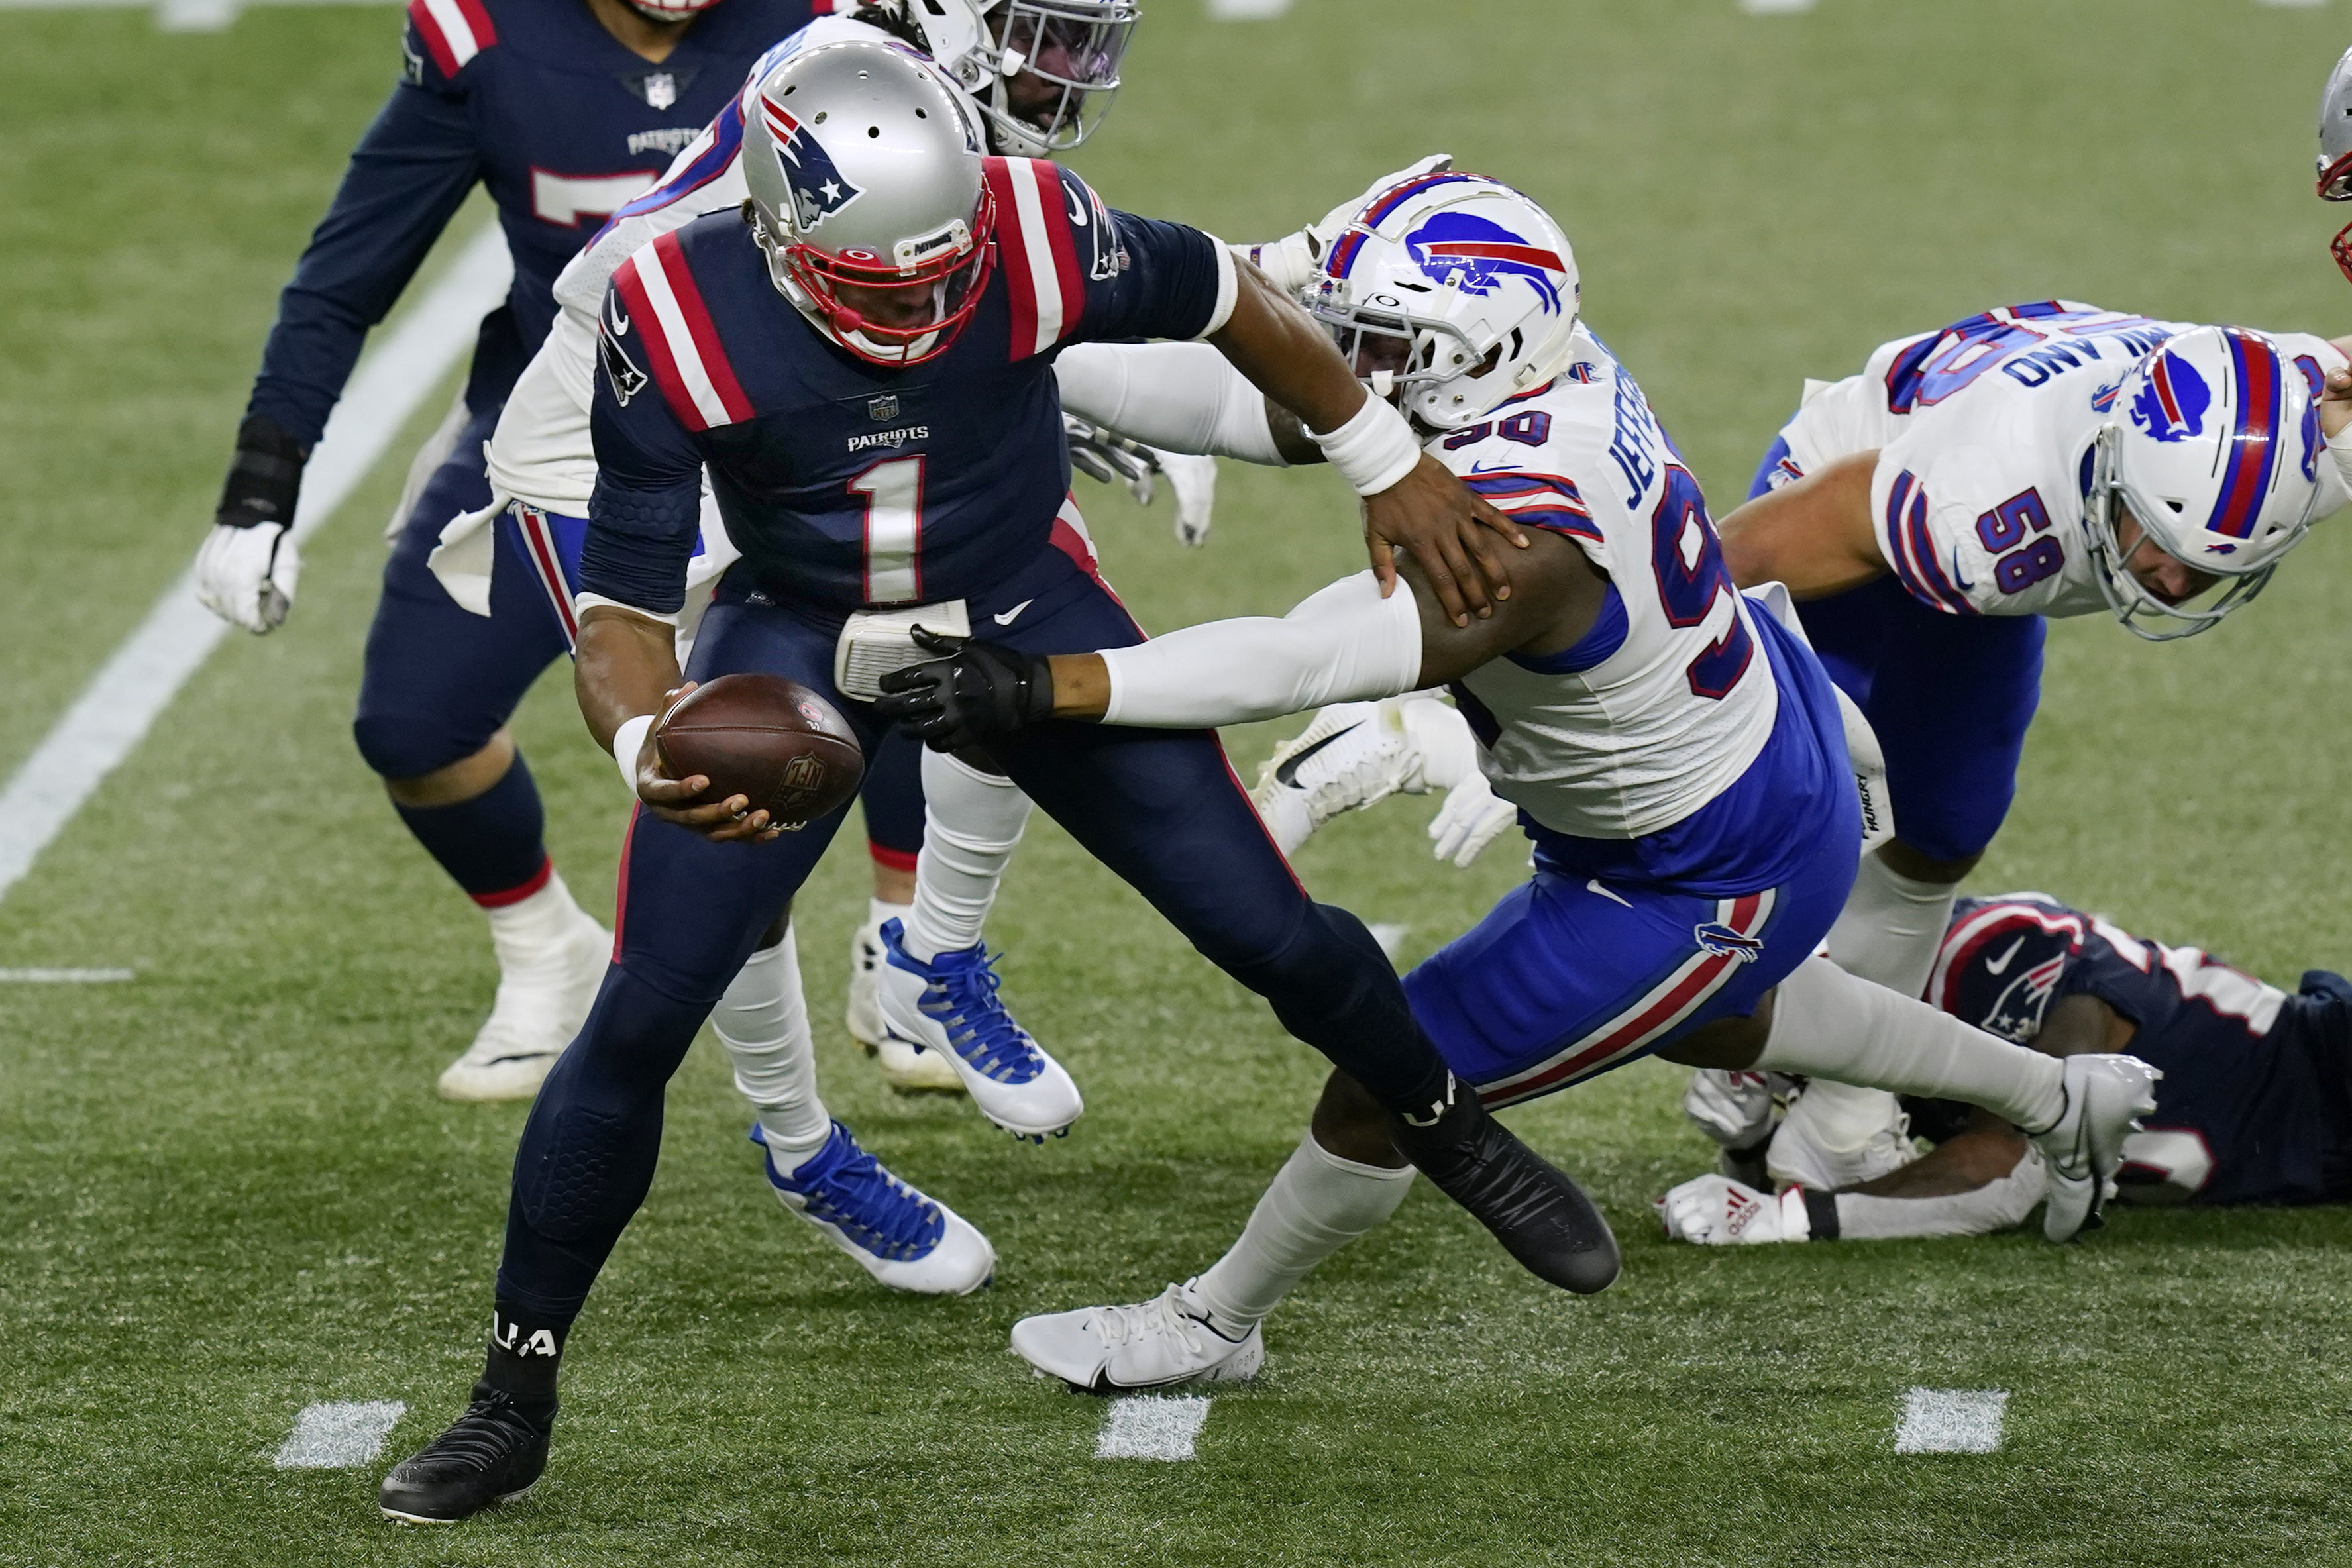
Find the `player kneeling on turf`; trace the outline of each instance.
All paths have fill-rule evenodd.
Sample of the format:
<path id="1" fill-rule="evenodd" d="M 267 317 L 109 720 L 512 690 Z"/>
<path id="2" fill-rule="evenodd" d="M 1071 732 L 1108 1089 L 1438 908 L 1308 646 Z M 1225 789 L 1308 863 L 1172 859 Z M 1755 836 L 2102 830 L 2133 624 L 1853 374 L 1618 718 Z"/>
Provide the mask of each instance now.
<path id="1" fill-rule="evenodd" d="M 2133 1114 L 2147 1106 L 2147 1068 L 2127 1057 L 2041 1058 L 1811 957 L 1851 887 L 1863 834 L 1840 702 L 1803 640 L 1733 589 L 1700 494 L 1629 374 L 1579 322 L 1577 276 L 1564 235 L 1532 201 L 1480 175 L 1433 172 L 1376 194 L 1323 260 L 1314 306 L 1378 394 L 1396 396 L 1436 455 L 1518 525 L 1511 596 L 1477 619 L 1439 608 L 1444 565 L 1425 559 L 1331 584 L 1282 619 L 1216 622 L 1134 647 L 1047 658 L 977 640 L 893 678 L 894 710 L 935 747 L 989 744 L 1047 717 L 1141 727 L 1219 726 L 1451 683 L 1479 739 L 1481 768 L 1535 826 L 1538 876 L 1406 978 L 1407 994 L 1465 1094 L 1503 1105 L 1549 1092 L 1652 1051 L 1698 1063 L 1843 1075 L 1979 1103 L 2032 1130 L 2051 1163 L 2052 1236 L 2069 1239 L 2092 1213 Z M 1333 1074 L 1306 1138 L 1225 1260 L 1152 1302 L 1024 1320 L 1013 1343 L 1040 1370 L 1098 1391 L 1247 1375 L 1262 1355 L 1257 1324 L 1307 1269 L 1391 1213 L 1409 1179 L 1375 1106 L 1344 1073 Z"/>
<path id="2" fill-rule="evenodd" d="M 2128 1202 L 2211 1206 L 2341 1202 L 2352 1198 L 2352 985 L 2330 971 L 2307 971 L 2292 996 L 2190 947 L 2167 946 L 2034 893 L 1960 901 L 1928 981 L 1927 1000 L 1958 1019 L 2056 1057 L 2126 1049 L 2162 1070 L 2155 1110 L 2124 1144 L 2117 1191 Z M 1685 1103 L 1710 1136 L 1762 1158 L 1769 1172 L 1703 1176 L 1675 1188 L 1658 1203 L 1669 1236 L 1704 1244 L 1987 1234 L 2021 1222 L 2042 1194 L 2036 1153 L 2014 1127 L 1961 1105 L 1916 1100 L 1842 1136 L 1801 1113 L 1822 1083 L 1809 1086 L 1776 1130 L 1766 1086 L 1701 1071 Z M 1822 1179 L 1866 1144 L 1880 1152 L 1879 1168 L 1850 1184 Z M 1905 1134 L 1916 1129 L 1937 1146 L 1916 1157 Z"/>

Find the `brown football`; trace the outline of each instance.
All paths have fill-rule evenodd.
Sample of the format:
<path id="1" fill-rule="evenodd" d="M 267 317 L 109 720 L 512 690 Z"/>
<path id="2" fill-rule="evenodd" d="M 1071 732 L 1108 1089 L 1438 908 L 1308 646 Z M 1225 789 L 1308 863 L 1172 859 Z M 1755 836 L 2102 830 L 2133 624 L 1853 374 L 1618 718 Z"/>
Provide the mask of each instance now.
<path id="1" fill-rule="evenodd" d="M 663 773 L 677 779 L 702 774 L 712 781 L 697 802 L 744 795 L 753 810 L 766 808 L 776 825 L 791 828 L 803 825 L 840 808 L 855 794 L 862 779 L 865 759 L 855 734 L 839 711 L 813 690 L 783 676 L 744 672 L 722 675 L 702 684 L 667 710 L 651 731 Z"/>

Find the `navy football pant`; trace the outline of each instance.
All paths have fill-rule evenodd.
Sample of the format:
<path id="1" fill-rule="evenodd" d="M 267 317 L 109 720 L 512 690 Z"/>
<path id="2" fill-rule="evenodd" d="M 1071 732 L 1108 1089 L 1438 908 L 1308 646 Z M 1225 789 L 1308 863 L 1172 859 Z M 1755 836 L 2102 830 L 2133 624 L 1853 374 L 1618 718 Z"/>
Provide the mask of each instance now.
<path id="1" fill-rule="evenodd" d="M 639 812 L 624 857 L 615 961 L 581 1035 L 560 1059 L 532 1108 L 518 1155 L 498 1297 L 541 1322 L 568 1324 L 649 1186 L 659 1149 L 664 1089 L 709 1010 L 768 925 L 800 886 L 841 821 L 841 812 L 764 845 L 718 844 Z M 1409 1012 L 1399 979 L 1374 938 L 1352 915 L 1309 900 L 1270 841 L 1213 734 L 1048 722 L 992 747 L 999 767 L 1087 849 L 1135 887 L 1204 955 L 1272 1004 L 1280 1020 L 1392 1107 L 1423 1106 L 1442 1096 L 1445 1067 Z M 841 615 L 798 604 L 752 606 L 731 577 L 705 619 L 688 674 L 698 679 L 740 670 L 786 674 L 835 701 L 870 751 L 882 736 L 870 708 L 839 696 L 830 676 Z M 1143 639 L 1110 591 L 1069 553 L 1049 548 L 970 608 L 992 638 L 1038 654 L 1134 644 Z"/>
<path id="2" fill-rule="evenodd" d="M 1891 573 L 1863 587 L 1797 606 L 1807 635 L 1831 678 L 1862 707 L 1883 747 L 1896 833 L 1903 841 L 1937 861 L 1960 861 L 1982 852 L 1996 834 L 2013 799 L 2024 737 L 2038 705 L 2045 627 L 2041 616 L 1955 616 L 1913 600 Z M 1776 439 L 1756 475 L 1749 497 L 1763 494 L 1789 455 L 1785 442 Z"/>

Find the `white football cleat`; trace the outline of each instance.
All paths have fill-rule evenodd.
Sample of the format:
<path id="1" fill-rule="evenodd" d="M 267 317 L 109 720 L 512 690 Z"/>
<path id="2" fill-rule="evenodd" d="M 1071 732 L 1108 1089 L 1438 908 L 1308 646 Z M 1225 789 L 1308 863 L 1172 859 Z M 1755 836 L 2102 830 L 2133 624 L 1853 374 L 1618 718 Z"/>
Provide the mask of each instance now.
<path id="1" fill-rule="evenodd" d="M 2137 1118 L 2157 1109 L 2153 1085 L 2163 1074 L 2148 1063 L 2126 1054 L 2086 1053 L 2063 1058 L 2065 1108 L 2057 1123 L 2042 1133 L 2029 1134 L 2048 1166 L 2043 1234 L 2052 1242 L 2063 1243 L 2101 1223 L 2100 1209 L 2122 1160 L 2123 1142 L 2137 1126 Z"/>
<path id="2" fill-rule="evenodd" d="M 436 1086 L 442 1098 L 462 1102 L 531 1100 L 558 1057 L 578 1033 L 594 1000 L 611 960 L 613 936 L 572 901 L 560 878 L 551 875 L 549 885 L 510 910 L 493 911 L 493 940 L 500 959 L 501 976 L 490 1014 L 467 1051 L 442 1072 Z M 549 901 L 515 920 L 500 920 L 544 899 Z M 529 927 L 553 926 L 551 936 Z"/>
<path id="3" fill-rule="evenodd" d="M 1263 1333 L 1257 1324 L 1237 1340 L 1216 1330 L 1188 1281 L 1137 1305 L 1094 1307 L 1022 1319 L 1013 1328 L 1010 1345 L 1041 1375 L 1059 1377 L 1076 1391 L 1104 1395 L 1200 1383 L 1244 1381 L 1255 1375 L 1264 1364 Z"/>
<path id="4" fill-rule="evenodd" d="M 766 1177 L 785 1208 L 811 1223 L 883 1285 L 910 1293 L 961 1296 L 991 1282 L 996 1256 L 984 1236 L 952 1210 L 896 1177 L 858 1145 L 853 1134 L 836 1120 L 825 1145 L 786 1176 L 778 1172 L 762 1127 L 755 1122 L 749 1136 L 762 1148 Z"/>
<path id="5" fill-rule="evenodd" d="M 1889 1174 L 1918 1157 L 1910 1138 L 1908 1118 L 1895 1094 L 1882 1090 L 1852 1086 L 1814 1077 L 1796 1099 L 1773 1133 L 1766 1152 L 1766 1169 L 1775 1190 L 1794 1185 L 1822 1192 L 1842 1191 Z"/>
<path id="6" fill-rule="evenodd" d="M 977 1108 L 994 1124 L 1025 1141 L 1042 1143 L 1047 1134 L 1062 1134 L 1083 1111 L 1083 1101 L 1070 1075 L 1017 1024 L 998 997 L 999 981 L 983 944 L 940 955 L 926 964 L 905 951 L 901 923 L 892 919 L 880 931 L 887 956 L 880 988 L 881 1009 L 893 1039 L 950 1061 Z"/>
<path id="7" fill-rule="evenodd" d="M 951 1062 L 940 1054 L 892 1036 L 881 1011 L 880 990 L 887 955 L 880 934 L 885 916 L 871 920 L 853 934 L 850 955 L 850 977 L 845 1020 L 848 1032 L 877 1062 L 887 1083 L 901 1093 L 930 1092 L 962 1093 L 965 1086 Z"/>

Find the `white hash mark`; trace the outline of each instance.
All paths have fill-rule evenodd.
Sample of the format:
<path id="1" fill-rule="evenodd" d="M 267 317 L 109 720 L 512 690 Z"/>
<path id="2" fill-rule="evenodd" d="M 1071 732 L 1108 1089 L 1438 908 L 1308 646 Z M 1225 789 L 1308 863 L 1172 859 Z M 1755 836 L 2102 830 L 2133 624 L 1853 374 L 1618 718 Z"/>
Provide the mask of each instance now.
<path id="1" fill-rule="evenodd" d="M 1989 1453 L 2000 1449 L 2008 1393 L 2001 1391 L 1942 1390 L 1915 1387 L 1907 1391 L 1905 1411 L 1894 1440 L 1896 1453 Z"/>
<path id="2" fill-rule="evenodd" d="M 294 1427 L 274 1458 L 278 1469 L 344 1469 L 367 1464 L 378 1457 L 391 1430 L 407 1409 L 401 1401 L 340 1402 L 308 1405 L 298 1416 Z"/>
<path id="3" fill-rule="evenodd" d="M 1129 1458 L 1170 1461 L 1191 1460 L 1194 1456 L 1194 1441 L 1209 1413 L 1212 1401 L 1204 1396 L 1129 1396 L 1113 1401 L 1097 1441 L 1097 1458 Z"/>
<path id="4" fill-rule="evenodd" d="M 126 968 L 0 967 L 0 983 L 66 984 L 125 982 L 135 978 L 136 970 Z"/>

